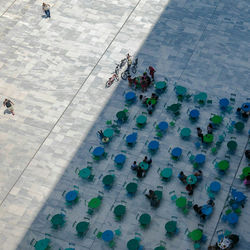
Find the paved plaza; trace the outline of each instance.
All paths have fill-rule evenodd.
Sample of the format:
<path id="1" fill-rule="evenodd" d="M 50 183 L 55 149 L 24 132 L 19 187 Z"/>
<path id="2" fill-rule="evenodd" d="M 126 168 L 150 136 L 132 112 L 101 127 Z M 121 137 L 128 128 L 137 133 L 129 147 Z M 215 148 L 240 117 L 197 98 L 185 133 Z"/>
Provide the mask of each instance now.
<path id="1" fill-rule="evenodd" d="M 2 105 L 0 117 L 0 249 L 7 250 L 18 249 L 23 250 L 34 249 L 35 242 L 45 238 L 50 239 L 51 249 L 63 249 L 70 248 L 92 250 L 111 249 L 107 243 L 97 237 L 98 232 L 120 230 L 120 235 L 115 235 L 115 249 L 125 250 L 127 242 L 137 236 L 141 238 L 140 244 L 147 250 L 151 250 L 162 244 L 169 250 L 186 250 L 195 248 L 187 233 L 201 226 L 208 240 L 201 243 L 201 250 L 216 242 L 218 230 L 228 230 L 241 236 L 236 249 L 247 250 L 250 245 L 250 229 L 248 224 L 250 219 L 249 200 L 245 204 L 236 226 L 232 227 L 222 219 L 231 190 L 236 189 L 249 197 L 250 192 L 239 178 L 243 168 L 249 164 L 243 152 L 249 147 L 249 120 L 244 122 L 245 127 L 241 133 L 229 129 L 233 121 L 239 121 L 235 113 L 237 107 L 250 100 L 250 17 L 248 0 L 115 0 L 51 1 L 51 19 L 42 18 L 42 1 L 25 0 L 7 1 L 0 0 L 0 93 L 1 101 L 9 97 L 15 104 L 15 116 L 6 113 Z M 147 125 L 140 129 L 136 126 L 136 118 L 147 110 L 139 102 L 140 90 L 135 91 L 138 102 L 126 106 L 124 95 L 130 90 L 127 81 L 122 80 L 105 89 L 105 83 L 114 70 L 115 66 L 128 53 L 139 58 L 136 76 L 141 75 L 150 64 L 156 69 L 155 82 L 168 80 L 166 91 L 160 95 L 156 108 L 152 115 L 147 115 Z M 213 180 L 220 181 L 221 189 L 215 198 L 215 208 L 210 218 L 202 221 L 191 208 L 186 215 L 176 207 L 169 192 L 174 191 L 178 197 L 185 192 L 185 187 L 176 177 L 182 169 L 186 175 L 193 174 L 193 167 L 189 159 L 190 153 L 195 155 L 201 153 L 207 157 L 202 169 L 204 176 L 191 197 L 186 197 L 194 203 L 205 204 L 208 199 L 207 188 Z M 214 114 L 223 116 L 223 122 L 214 132 L 215 141 L 223 134 L 225 138 L 216 155 L 211 153 L 212 146 L 203 144 L 198 149 L 195 144 L 198 140 L 196 126 L 206 130 L 210 117 Z M 145 178 L 138 181 L 138 189 L 134 197 L 128 196 L 125 186 L 136 177 L 130 167 L 133 161 L 141 162 L 145 155 L 152 157 L 153 163 Z M 107 128 L 106 120 L 116 120 L 116 112 L 128 108 L 128 121 L 119 127 L 120 133 L 116 133 L 108 145 L 101 145 L 96 133 Z M 183 100 L 179 117 L 175 118 L 166 110 L 167 106 L 178 102 L 175 90 L 176 85 L 185 86 L 191 97 L 189 101 Z M 152 208 L 144 194 L 148 189 L 163 189 L 162 200 L 158 208 Z M 103 192 L 102 205 L 92 216 L 88 214 L 88 202 Z M 175 122 L 161 139 L 156 137 L 156 126 L 160 121 Z M 178 233 L 172 237 L 166 236 L 165 224 L 173 217 L 177 220 Z M 79 201 L 71 207 L 65 203 L 65 193 L 78 188 Z M 65 214 L 65 224 L 59 229 L 52 228 L 50 218 L 57 213 Z M 78 170 L 91 165 L 94 177 L 92 181 L 84 181 L 78 175 Z M 113 209 L 121 202 L 126 205 L 126 214 L 121 221 L 115 220 Z M 89 220 L 89 229 L 84 237 L 79 237 L 76 232 L 76 224 L 84 220 Z M 221 176 L 214 165 L 225 158 L 231 163 L 226 175 Z M 108 156 L 99 161 L 94 160 L 92 154 L 94 147 L 103 146 Z M 115 176 L 113 187 L 108 191 L 104 186 L 101 179 L 111 171 Z M 152 219 L 148 228 L 140 227 L 138 219 L 142 213 L 149 213 Z M 200 92 L 206 92 L 210 104 L 200 105 L 192 98 Z M 218 101 L 222 98 L 229 98 L 232 112 L 221 112 Z M 159 171 L 170 166 L 173 172 L 171 180 L 167 182 L 161 180 Z M 200 119 L 195 123 L 191 123 L 187 115 L 192 108 L 200 109 Z M 114 157 L 121 153 L 127 156 L 125 163 L 120 170 L 114 165 Z M 136 145 L 131 148 L 126 145 L 125 137 L 134 132 L 138 134 Z M 159 149 L 153 156 L 148 150 L 148 143 L 152 140 L 159 140 Z M 170 152 L 175 147 L 181 147 L 183 152 L 179 161 L 172 160 Z M 180 137 L 181 128 L 191 128 L 191 137 L 186 141 Z M 231 140 L 237 141 L 238 146 L 233 154 L 227 151 L 227 143 Z M 149 96 L 154 90 L 153 86 L 144 94 Z"/>

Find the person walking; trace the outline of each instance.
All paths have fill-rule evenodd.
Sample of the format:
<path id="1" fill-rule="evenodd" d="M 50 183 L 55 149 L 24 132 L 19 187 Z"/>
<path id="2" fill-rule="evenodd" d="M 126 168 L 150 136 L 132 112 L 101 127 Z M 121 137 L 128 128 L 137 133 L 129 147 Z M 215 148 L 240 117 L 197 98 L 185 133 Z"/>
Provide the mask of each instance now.
<path id="1" fill-rule="evenodd" d="M 154 73 L 157 71 L 151 66 L 149 66 L 149 72 L 152 79 L 153 82 L 154 80 Z"/>
<path id="2" fill-rule="evenodd" d="M 203 134 L 201 128 L 198 127 L 197 129 L 197 133 L 198 137 L 200 137 L 203 144 Z"/>
<path id="3" fill-rule="evenodd" d="M 43 3 L 42 6 L 43 11 L 45 12 L 46 18 L 50 18 L 51 17 L 50 14 L 50 5 L 45 3 Z"/>
<path id="4" fill-rule="evenodd" d="M 3 106 L 7 106 L 6 107 L 10 113 L 12 113 L 13 116 L 14 114 L 14 110 L 13 106 L 14 104 L 11 100 L 7 99 L 5 99 L 3 103 Z"/>

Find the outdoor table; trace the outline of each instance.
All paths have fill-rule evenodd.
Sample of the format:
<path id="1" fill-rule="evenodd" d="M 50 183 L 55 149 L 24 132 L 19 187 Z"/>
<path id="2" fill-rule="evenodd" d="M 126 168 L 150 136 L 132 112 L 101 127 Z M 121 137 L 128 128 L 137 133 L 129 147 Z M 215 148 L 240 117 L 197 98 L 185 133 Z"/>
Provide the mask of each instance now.
<path id="1" fill-rule="evenodd" d="M 153 249 L 155 250 L 165 250 L 167 249 L 163 246 L 159 246 L 155 248 Z"/>
<path id="2" fill-rule="evenodd" d="M 207 205 L 207 204 L 203 206 L 202 207 L 201 212 L 206 215 L 209 216 L 211 213 L 212 215 L 213 209 L 214 208 L 210 205 Z"/>
<path id="3" fill-rule="evenodd" d="M 231 151 L 235 151 L 237 147 L 237 142 L 236 141 L 232 141 L 232 140 L 228 142 L 227 145 L 228 149 Z"/>
<path id="4" fill-rule="evenodd" d="M 177 104 L 173 104 L 170 106 L 170 110 L 173 112 L 177 112 L 179 109 L 181 105 L 179 103 Z"/>
<path id="5" fill-rule="evenodd" d="M 116 164 L 123 164 L 125 162 L 126 158 L 126 156 L 122 154 L 118 154 L 115 158 L 114 160 Z"/>
<path id="6" fill-rule="evenodd" d="M 177 227 L 177 222 L 175 221 L 170 221 L 165 224 L 165 228 L 167 232 L 168 233 L 172 233 L 176 231 Z"/>
<path id="7" fill-rule="evenodd" d="M 178 147 L 175 147 L 172 151 L 171 153 L 173 157 L 179 158 L 180 157 L 182 153 L 182 149 Z"/>
<path id="8" fill-rule="evenodd" d="M 188 184 L 195 184 L 197 181 L 197 177 L 194 175 L 190 175 L 186 177 L 188 178 L 186 180 Z"/>
<path id="9" fill-rule="evenodd" d="M 241 109 L 245 112 L 249 112 L 250 110 L 250 103 L 243 103 L 241 108 L 243 108 Z"/>
<path id="10" fill-rule="evenodd" d="M 120 205 L 116 206 L 114 210 L 114 214 L 118 217 L 120 217 L 124 215 L 126 211 L 126 207 L 123 205 Z"/>
<path id="11" fill-rule="evenodd" d="M 233 192 L 232 194 L 236 202 L 241 202 L 245 200 L 246 198 L 246 196 L 241 192 Z"/>
<path id="12" fill-rule="evenodd" d="M 207 98 L 207 94 L 204 92 L 200 92 L 199 94 L 195 96 L 195 99 L 200 103 L 204 104 L 205 103 Z"/>
<path id="13" fill-rule="evenodd" d="M 186 94 L 187 90 L 185 87 L 179 85 L 175 87 L 175 91 L 177 95 L 185 96 L 184 95 Z"/>
<path id="14" fill-rule="evenodd" d="M 75 190 L 71 190 L 73 191 L 70 191 L 67 193 L 65 197 L 67 202 L 74 202 L 72 201 L 76 200 L 77 196 L 78 196 L 78 192 Z"/>
<path id="15" fill-rule="evenodd" d="M 184 138 L 186 138 L 190 136 L 191 132 L 192 131 L 188 128 L 183 128 L 180 133 L 180 135 Z"/>
<path id="16" fill-rule="evenodd" d="M 160 174 L 162 177 L 167 179 L 171 177 L 172 175 L 172 169 L 170 168 L 164 168 L 161 172 L 161 174 Z"/>
<path id="17" fill-rule="evenodd" d="M 136 239 L 132 239 L 128 241 L 127 244 L 127 248 L 130 250 L 138 250 L 139 248 L 139 241 Z"/>
<path id="18" fill-rule="evenodd" d="M 141 215 L 139 219 L 139 221 L 141 225 L 145 225 L 146 226 L 147 224 L 148 226 L 151 220 L 151 216 L 149 214 L 145 213 Z"/>
<path id="19" fill-rule="evenodd" d="M 176 201 L 176 206 L 180 208 L 185 208 L 187 203 L 187 201 L 186 197 L 180 196 L 182 197 L 179 197 Z"/>
<path id="20" fill-rule="evenodd" d="M 151 141 L 148 145 L 148 149 L 151 150 L 155 151 L 156 150 L 159 148 L 159 142 L 155 140 Z"/>
<path id="21" fill-rule="evenodd" d="M 147 171 L 149 167 L 149 164 L 143 161 L 139 163 L 139 165 L 142 169 Z"/>
<path id="22" fill-rule="evenodd" d="M 104 176 L 104 177 L 102 181 L 104 185 L 109 186 L 113 184 L 114 180 L 114 175 L 108 175 Z"/>
<path id="23" fill-rule="evenodd" d="M 189 115 L 191 119 L 197 119 L 198 118 L 200 114 L 199 110 L 195 109 L 194 109 L 190 111 Z"/>
<path id="24" fill-rule="evenodd" d="M 189 233 L 189 237 L 194 241 L 198 241 L 201 240 L 203 232 L 202 234 L 202 231 L 200 229 L 197 229 L 193 230 L 193 231 Z"/>
<path id="25" fill-rule="evenodd" d="M 126 119 L 126 112 L 122 111 L 118 111 L 120 112 L 117 112 L 116 116 L 118 120 L 122 120 Z"/>
<path id="26" fill-rule="evenodd" d="M 218 115 L 215 115 L 210 119 L 213 123 L 214 124 L 216 125 L 221 124 L 221 123 L 223 119 L 222 117 Z"/>
<path id="27" fill-rule="evenodd" d="M 229 100 L 227 98 L 224 98 L 220 99 L 219 103 L 221 108 L 223 108 L 223 109 L 227 107 L 229 104 Z"/>
<path id="28" fill-rule="evenodd" d="M 78 174 L 81 178 L 86 179 L 88 179 L 91 174 L 91 170 L 88 168 L 84 168 L 80 170 Z"/>
<path id="29" fill-rule="evenodd" d="M 131 101 L 135 100 L 136 95 L 135 94 L 135 93 L 131 91 L 127 93 L 126 93 L 125 97 L 126 101 Z"/>
<path id="30" fill-rule="evenodd" d="M 159 123 L 158 126 L 159 130 L 163 131 L 164 133 L 166 131 L 168 127 L 168 123 L 164 121 L 163 121 Z"/>
<path id="31" fill-rule="evenodd" d="M 195 157 L 194 162 L 198 164 L 203 164 L 204 163 L 206 158 L 205 155 L 201 154 L 197 154 Z"/>
<path id="32" fill-rule="evenodd" d="M 213 138 L 214 138 L 212 134 L 207 134 L 203 137 L 203 141 L 206 143 L 212 143 L 213 142 Z"/>
<path id="33" fill-rule="evenodd" d="M 48 248 L 50 241 L 50 239 L 46 238 L 44 239 L 42 239 L 36 242 L 34 247 L 35 247 L 36 250 L 46 250 Z"/>
<path id="34" fill-rule="evenodd" d="M 250 175 L 250 167 L 245 167 L 242 171 L 242 172 L 245 177 L 249 175 Z"/>
<path id="35" fill-rule="evenodd" d="M 105 137 L 110 138 L 113 136 L 114 130 L 110 128 L 106 129 L 105 129 L 103 133 Z"/>
<path id="36" fill-rule="evenodd" d="M 146 123 L 147 119 L 147 117 L 143 115 L 139 115 L 141 116 L 138 116 L 136 120 L 137 124 L 142 125 L 144 125 Z"/>
<path id="37" fill-rule="evenodd" d="M 97 157 L 99 157 L 103 155 L 104 153 L 104 148 L 102 147 L 96 147 L 93 152 L 93 155 Z"/>
<path id="38" fill-rule="evenodd" d="M 83 221 L 81 222 L 79 222 L 76 226 L 76 230 L 79 234 L 83 234 L 84 233 L 88 230 L 89 224 L 89 222 Z"/>
<path id="39" fill-rule="evenodd" d="M 64 215 L 62 214 L 58 214 L 54 215 L 51 219 L 51 223 L 54 225 L 52 226 L 58 226 L 63 224 L 64 222 Z"/>
<path id="40" fill-rule="evenodd" d="M 126 189 L 129 194 L 130 193 L 135 193 L 137 190 L 137 184 L 132 182 L 130 183 L 126 186 Z"/>
<path id="41" fill-rule="evenodd" d="M 240 122 L 238 122 L 234 124 L 235 129 L 240 132 L 241 131 L 244 129 L 244 123 Z"/>
<path id="42" fill-rule="evenodd" d="M 162 191 L 158 190 L 155 190 L 154 192 L 156 197 L 157 197 L 158 200 L 161 200 L 162 198 Z"/>
<path id="43" fill-rule="evenodd" d="M 101 204 L 101 200 L 99 198 L 95 197 L 96 198 L 92 198 L 88 204 L 88 207 L 94 209 L 98 208 Z"/>
<path id="44" fill-rule="evenodd" d="M 109 230 L 107 230 L 102 233 L 102 238 L 105 242 L 109 242 L 113 240 L 114 236 L 114 235 L 113 231 Z"/>
<path id="45" fill-rule="evenodd" d="M 137 133 L 133 133 L 131 134 L 126 137 L 126 142 L 130 144 L 132 144 L 136 142 L 137 137 Z"/>
<path id="46" fill-rule="evenodd" d="M 163 90 L 166 86 L 166 82 L 162 81 L 158 82 L 155 83 L 155 88 L 159 90 Z"/>
<path id="47" fill-rule="evenodd" d="M 210 186 L 210 191 L 212 192 L 216 192 L 214 193 L 219 192 L 220 188 L 221 188 L 221 184 L 219 182 L 215 181 L 211 183 Z"/>
<path id="48" fill-rule="evenodd" d="M 233 213 L 228 214 L 227 217 L 229 223 L 232 224 L 236 224 L 238 221 L 238 215 L 236 213 L 232 212 Z"/>
<path id="49" fill-rule="evenodd" d="M 156 99 L 152 98 L 148 98 L 146 102 L 148 104 L 150 101 L 152 105 L 155 105 L 157 103 Z"/>
<path id="50" fill-rule="evenodd" d="M 223 160 L 218 163 L 218 168 L 223 171 L 226 171 L 229 167 L 229 161 L 225 160 Z"/>

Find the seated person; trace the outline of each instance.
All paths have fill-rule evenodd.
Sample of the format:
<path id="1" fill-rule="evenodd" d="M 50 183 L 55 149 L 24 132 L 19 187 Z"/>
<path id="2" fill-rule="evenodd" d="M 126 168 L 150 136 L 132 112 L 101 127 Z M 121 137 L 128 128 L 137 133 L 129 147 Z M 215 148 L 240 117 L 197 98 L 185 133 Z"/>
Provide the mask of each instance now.
<path id="1" fill-rule="evenodd" d="M 101 130 L 97 132 L 100 139 L 103 143 L 105 143 L 109 142 L 109 138 L 104 136 L 104 134 L 102 130 Z"/>
<path id="2" fill-rule="evenodd" d="M 200 206 L 197 205 L 199 204 L 195 204 L 193 207 L 194 211 L 199 215 L 202 215 L 202 211 L 201 213 L 202 207 Z"/>
<path id="3" fill-rule="evenodd" d="M 215 203 L 212 199 L 211 199 L 207 201 L 207 205 L 209 205 L 213 207 L 214 207 Z"/>
<path id="4" fill-rule="evenodd" d="M 146 197 L 151 200 L 152 199 L 156 196 L 154 191 L 153 190 L 149 190 L 149 193 L 144 195 L 146 196 Z"/>
<path id="5" fill-rule="evenodd" d="M 148 98 L 146 96 L 140 95 L 139 98 L 142 104 L 145 105 L 147 104 L 147 100 Z"/>
<path id="6" fill-rule="evenodd" d="M 183 172 L 182 170 L 178 175 L 179 180 L 184 184 L 188 183 L 187 182 L 186 180 L 187 178 L 187 177 Z"/>
<path id="7" fill-rule="evenodd" d="M 249 184 L 250 186 L 250 175 L 247 175 L 245 178 L 243 183 L 248 186 Z"/>
<path id="8" fill-rule="evenodd" d="M 147 105 L 147 108 L 148 114 L 152 114 L 154 108 L 150 100 Z"/>
<path id="9" fill-rule="evenodd" d="M 192 195 L 193 193 L 193 189 L 194 191 L 195 185 L 193 184 L 187 184 L 186 189 L 188 191 L 188 195 Z"/>
<path id="10" fill-rule="evenodd" d="M 135 160 L 131 166 L 131 169 L 134 171 L 136 171 L 138 167 L 136 162 Z"/>
<path id="11" fill-rule="evenodd" d="M 152 99 L 156 100 L 157 102 L 158 98 L 158 95 L 156 93 L 152 93 L 151 98 Z"/>
<path id="12" fill-rule="evenodd" d="M 136 170 L 137 172 L 137 177 L 140 178 L 145 177 L 145 170 L 143 170 L 139 165 Z"/>
<path id="13" fill-rule="evenodd" d="M 151 157 L 148 161 L 147 155 L 146 157 L 145 155 L 143 162 L 147 163 L 147 164 L 151 165 L 152 161 Z"/>
<path id="14" fill-rule="evenodd" d="M 151 206 L 154 207 L 158 207 L 160 202 L 160 201 L 157 196 L 153 190 L 149 190 L 149 193 L 145 195 L 150 201 Z"/>
<path id="15" fill-rule="evenodd" d="M 100 138 L 100 139 L 104 138 L 104 134 L 102 130 L 100 130 L 97 132 Z"/>
<path id="16" fill-rule="evenodd" d="M 195 172 L 194 175 L 195 176 L 197 177 L 197 181 L 201 181 L 202 179 L 202 172 L 203 171 L 199 170 Z"/>
<path id="17" fill-rule="evenodd" d="M 248 159 L 250 159 L 250 150 L 248 148 L 245 152 L 245 157 Z"/>

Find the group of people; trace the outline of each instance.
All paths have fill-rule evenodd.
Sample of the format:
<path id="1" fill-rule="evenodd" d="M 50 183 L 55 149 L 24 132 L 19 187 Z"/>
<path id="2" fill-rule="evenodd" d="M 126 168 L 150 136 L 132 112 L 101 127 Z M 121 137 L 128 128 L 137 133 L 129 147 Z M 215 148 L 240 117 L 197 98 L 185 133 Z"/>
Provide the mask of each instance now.
<path id="1" fill-rule="evenodd" d="M 196 213 L 197 214 L 199 215 L 201 219 L 205 220 L 207 216 L 207 215 L 202 212 L 202 206 L 200 206 L 197 204 L 196 203 L 193 207 L 193 208 Z M 214 207 L 215 204 L 213 200 L 211 199 L 207 201 L 207 205 L 209 205 L 213 207 Z"/>
<path id="2" fill-rule="evenodd" d="M 239 242 L 239 236 L 235 234 L 230 234 L 227 236 L 225 236 L 220 239 L 214 246 L 210 246 L 209 245 L 208 250 L 229 250 L 233 249 L 235 245 Z"/>
<path id="3" fill-rule="evenodd" d="M 145 177 L 148 170 L 147 168 L 147 170 L 143 169 L 139 164 L 138 166 L 136 161 L 135 160 L 131 166 L 131 169 L 136 172 L 138 178 L 142 178 Z M 148 164 L 148 168 L 150 168 L 152 163 L 152 159 L 150 158 L 149 160 L 147 156 L 145 156 L 143 160 L 143 162 L 147 163 Z"/>
<path id="4" fill-rule="evenodd" d="M 248 118 L 250 115 L 250 111 L 245 111 L 240 107 L 238 107 L 236 111 L 236 115 L 237 114 L 239 118 L 248 119 Z M 246 103 L 244 108 L 248 108 L 247 104 Z"/>
<path id="5" fill-rule="evenodd" d="M 202 144 L 203 142 L 203 138 L 204 136 L 201 128 L 199 127 L 197 127 L 197 134 L 200 139 L 201 137 Z M 213 126 L 210 122 L 207 127 L 207 134 L 213 134 Z"/>
<path id="6" fill-rule="evenodd" d="M 195 184 L 191 184 L 187 183 L 187 177 L 182 170 L 178 175 L 178 179 L 185 185 L 186 185 L 186 190 L 187 190 L 189 195 L 192 195 L 195 187 L 196 187 L 196 182 Z M 194 173 L 194 177 L 195 175 L 197 179 L 197 181 L 201 181 L 202 179 L 202 172 L 203 171 L 199 170 Z"/>
<path id="7" fill-rule="evenodd" d="M 148 113 L 148 114 L 152 114 L 152 113 L 154 109 L 156 104 L 157 104 L 158 96 L 156 93 L 152 93 L 150 98 L 147 97 L 143 95 L 140 95 L 139 98 L 141 102 L 144 106 L 146 106 Z"/>

